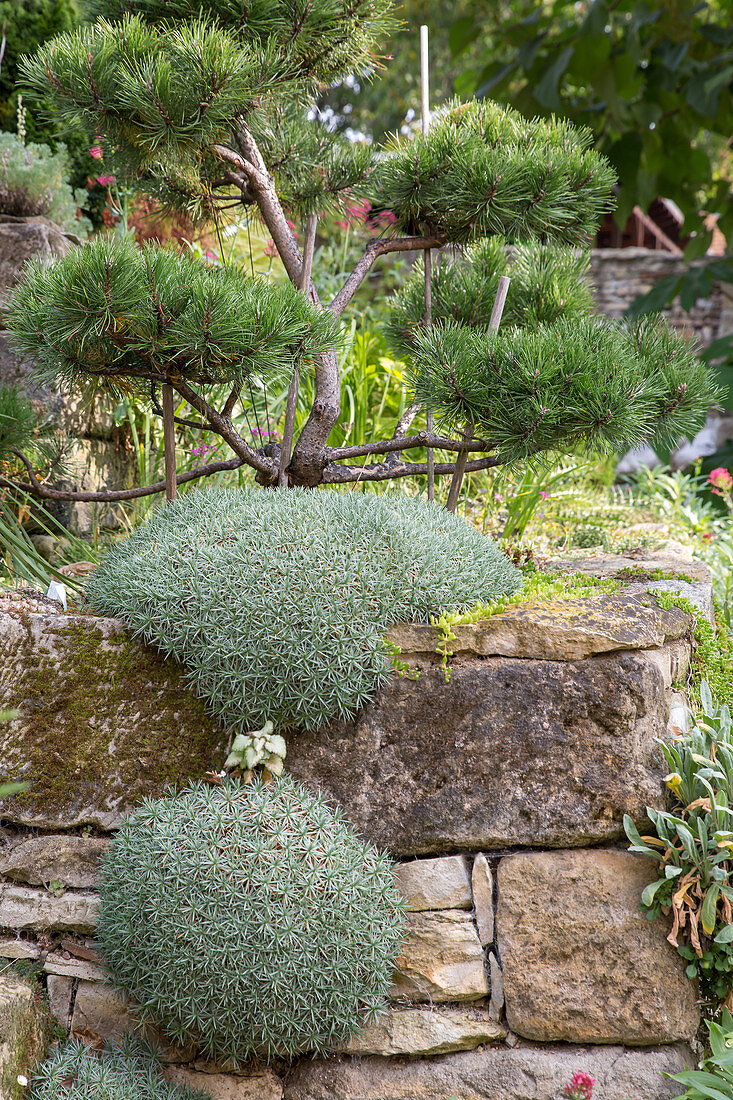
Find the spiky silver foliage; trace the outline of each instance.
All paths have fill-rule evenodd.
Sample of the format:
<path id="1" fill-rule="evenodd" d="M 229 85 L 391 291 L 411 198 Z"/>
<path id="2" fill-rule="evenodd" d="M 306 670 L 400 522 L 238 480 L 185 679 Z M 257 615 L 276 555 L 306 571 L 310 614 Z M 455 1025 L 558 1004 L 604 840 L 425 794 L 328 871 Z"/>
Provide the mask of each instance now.
<path id="1" fill-rule="evenodd" d="M 239 1064 L 252 1057 L 270 1058 L 323 1050 L 345 1041 L 383 1008 L 404 926 L 403 901 L 394 885 L 391 860 L 356 836 L 337 811 L 286 776 L 269 785 L 228 781 L 220 788 L 198 784 L 177 795 L 146 801 L 120 829 L 103 864 L 99 945 L 117 986 L 131 996 L 174 1040 L 195 1043 L 205 1056 Z"/>
<path id="2" fill-rule="evenodd" d="M 56 1048 L 36 1071 L 30 1083 L 29 1100 L 129 1100 L 204 1100 L 204 1094 L 187 1088 L 172 1085 L 163 1078 L 159 1061 L 151 1047 L 129 1037 L 117 1045 L 109 1045 L 100 1051 L 93 1050 L 78 1039 L 73 1039 Z"/>
<path id="3" fill-rule="evenodd" d="M 347 718 L 371 698 L 388 675 L 389 660 L 383 634 L 397 621 L 426 621 L 432 613 L 462 609 L 518 590 L 521 576 L 492 541 L 439 506 L 393 493 L 377 495 L 296 489 L 288 493 L 253 489 L 241 491 L 214 490 L 191 493 L 161 510 L 132 536 L 116 545 L 90 580 L 87 594 L 98 611 L 121 617 L 146 641 L 187 666 L 189 682 L 231 729 L 242 732 L 262 727 L 269 718 L 278 726 L 318 727 L 338 718 Z"/>

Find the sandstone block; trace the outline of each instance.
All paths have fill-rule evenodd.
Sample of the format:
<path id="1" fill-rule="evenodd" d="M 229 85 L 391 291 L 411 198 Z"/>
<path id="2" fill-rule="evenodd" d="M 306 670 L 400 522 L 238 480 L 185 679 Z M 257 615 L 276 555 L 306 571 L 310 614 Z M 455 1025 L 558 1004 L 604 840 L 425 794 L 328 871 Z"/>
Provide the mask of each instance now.
<path id="1" fill-rule="evenodd" d="M 227 738 L 183 682 L 180 667 L 130 639 L 121 622 L 112 619 L 37 612 L 19 613 L 8 600 L 0 606 L 0 695 L 4 706 L 18 709 L 22 717 L 0 726 L 0 782 L 20 779 L 32 782 L 27 792 L 3 800 L 2 815 L 6 820 L 51 829 L 87 824 L 109 830 L 146 795 L 158 796 L 172 783 L 184 781 L 222 764 Z"/>
<path id="2" fill-rule="evenodd" d="M 294 778 L 327 794 L 343 807 L 353 825 L 370 840 L 400 855 L 454 851 L 486 851 L 510 847 L 577 847 L 623 836 L 623 813 L 643 820 L 646 805 L 663 809 L 662 778 L 666 771 L 655 738 L 663 735 L 669 715 L 663 673 L 641 653 L 617 653 L 575 661 L 534 661 L 504 658 L 456 661 L 448 684 L 441 669 L 425 660 L 418 681 L 394 678 L 352 722 L 290 738 L 287 766 Z"/>
<path id="3" fill-rule="evenodd" d="M 143 1026 L 132 1005 L 108 985 L 82 980 L 78 986 L 74 1003 L 71 1025 L 72 1034 L 83 1037 L 87 1041 L 116 1041 L 126 1034 L 140 1034 L 158 1047 L 161 1059 L 168 1063 L 190 1062 L 196 1053 L 191 1049 L 177 1047 L 169 1043 L 162 1034 L 152 1027 Z"/>
<path id="4" fill-rule="evenodd" d="M 282 1082 L 270 1068 L 249 1074 L 236 1075 L 203 1072 L 183 1066 L 168 1066 L 165 1071 L 166 1078 L 174 1084 L 200 1091 L 214 1100 L 282 1100 L 283 1092 Z"/>
<path id="5" fill-rule="evenodd" d="M 674 1073 L 694 1064 L 694 1058 L 688 1048 L 668 1045 L 644 1050 L 625 1049 L 619 1046 L 587 1047 L 564 1045 L 543 1047 L 520 1044 L 512 1048 L 502 1045 L 484 1047 L 478 1050 L 447 1055 L 437 1060 L 397 1061 L 374 1057 L 303 1060 L 295 1067 L 286 1084 L 284 1100 L 446 1100 L 453 1096 L 463 1100 L 558 1100 L 564 1085 L 576 1071 L 586 1072 L 597 1081 L 596 1094 L 604 1100 L 666 1100 L 679 1094 L 680 1087 L 664 1077 L 662 1073 Z"/>
<path id="6" fill-rule="evenodd" d="M 36 885 L 58 882 L 65 886 L 75 888 L 96 888 L 101 860 L 109 847 L 110 841 L 105 838 L 56 835 L 29 838 L 15 845 L 5 857 L 0 856 L 0 875 L 18 881 Z"/>
<path id="7" fill-rule="evenodd" d="M 80 892 L 67 893 L 57 896 L 42 890 L 2 883 L 0 887 L 0 928 L 22 931 L 73 931 L 83 933 L 93 932 L 97 924 L 98 896 L 90 892 Z"/>
<path id="8" fill-rule="evenodd" d="M 485 946 L 493 941 L 494 932 L 493 876 L 487 860 L 483 854 L 478 854 L 474 861 L 472 871 L 472 890 L 475 918 L 481 944 Z"/>
<path id="9" fill-rule="evenodd" d="M 428 1057 L 463 1050 L 470 1050 L 480 1045 L 501 1040 L 506 1036 L 506 1030 L 491 1019 L 485 1011 L 467 1008 L 452 1009 L 396 1009 L 388 1011 L 377 1024 L 366 1027 L 344 1048 L 347 1053 L 365 1055 Z"/>
<path id="10" fill-rule="evenodd" d="M 72 978 L 51 974 L 47 981 L 47 987 L 50 1011 L 62 1027 L 68 1029 L 71 1022 L 71 1008 L 74 983 Z"/>
<path id="11" fill-rule="evenodd" d="M 408 914 L 408 927 L 406 940 L 398 956 L 391 995 L 394 1000 L 403 998 L 417 1002 L 427 1001 L 450 1002 L 473 1001 L 489 994 L 489 986 L 484 963 L 484 956 L 475 926 L 469 914 L 454 910 Z"/>
<path id="12" fill-rule="evenodd" d="M 645 1045 L 691 1038 L 699 1023 L 695 986 L 685 975 L 685 963 L 666 941 L 667 929 L 663 921 L 649 923 L 638 908 L 643 887 L 655 877 L 655 864 L 623 851 L 589 850 L 510 855 L 499 863 L 497 931 L 502 963 L 508 1025 L 515 1033 L 532 1040 Z"/>
<path id="13" fill-rule="evenodd" d="M 471 881 L 466 857 L 457 855 L 430 859 L 417 860 L 401 864 L 395 870 L 396 884 L 407 900 L 407 911 L 451 909 L 470 909 L 472 904 Z"/>

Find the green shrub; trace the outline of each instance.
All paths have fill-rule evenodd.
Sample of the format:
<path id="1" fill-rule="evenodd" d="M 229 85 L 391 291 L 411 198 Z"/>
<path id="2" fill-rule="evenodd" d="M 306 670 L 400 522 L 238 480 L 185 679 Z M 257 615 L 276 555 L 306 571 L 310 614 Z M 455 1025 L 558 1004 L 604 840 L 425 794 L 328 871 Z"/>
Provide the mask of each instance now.
<path id="1" fill-rule="evenodd" d="M 79 216 L 79 207 L 88 199 L 84 190 L 73 191 L 68 181 L 68 164 L 65 146 L 59 145 L 54 153 L 47 145 L 30 143 L 25 145 L 18 135 L 0 131 L 0 213 L 21 217 L 37 215 L 45 215 L 62 229 L 85 236 L 92 226 L 87 219 Z"/>
<path id="2" fill-rule="evenodd" d="M 306 1050 L 322 1051 L 344 1041 L 383 1008 L 403 927 L 403 902 L 394 885 L 390 859 L 359 840 L 334 809 L 286 776 L 270 784 L 227 781 L 220 787 L 198 784 L 180 794 L 144 803 L 120 830 L 104 863 L 101 879 L 100 948 L 117 985 L 131 996 L 174 1040 L 194 1042 L 207 1057 L 240 1063 L 251 1057 L 290 1056 Z"/>
<path id="3" fill-rule="evenodd" d="M 705 1021 L 709 1035 L 709 1052 L 700 1064 L 700 1069 L 687 1070 L 668 1076 L 677 1083 L 687 1086 L 686 1091 L 673 1100 L 733 1100 L 733 1017 L 727 1009 L 722 1009 L 719 1021 Z"/>
<path id="4" fill-rule="evenodd" d="M 118 1046 L 109 1046 L 98 1052 L 86 1047 L 81 1040 L 73 1039 L 54 1050 L 31 1079 L 29 1100 L 86 1100 L 203 1100 L 203 1093 L 166 1082 L 162 1075 L 159 1062 L 150 1047 L 128 1038 Z"/>
<path id="5" fill-rule="evenodd" d="M 352 715 L 372 697 L 389 673 L 389 651 L 384 633 L 396 621 L 428 621 L 432 614 L 465 610 L 518 590 L 522 576 L 491 540 L 435 504 L 394 493 L 376 495 L 298 489 L 290 490 L 197 491 L 158 511 L 148 524 L 113 549 L 89 582 L 88 595 L 99 612 L 122 617 L 147 642 L 183 662 L 194 689 L 235 732 L 262 728 L 268 719 L 277 727 L 315 728 Z"/>

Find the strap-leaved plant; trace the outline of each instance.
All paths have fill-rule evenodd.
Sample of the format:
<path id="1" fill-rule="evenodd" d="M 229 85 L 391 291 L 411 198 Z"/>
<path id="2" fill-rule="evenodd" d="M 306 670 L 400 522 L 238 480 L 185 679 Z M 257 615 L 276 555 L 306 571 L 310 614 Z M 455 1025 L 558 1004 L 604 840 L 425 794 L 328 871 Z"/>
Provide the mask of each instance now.
<path id="1" fill-rule="evenodd" d="M 435 464 L 437 475 L 452 474 L 458 453 L 471 471 L 579 443 L 617 450 L 693 432 L 714 396 L 713 385 L 686 343 L 655 321 L 634 332 L 592 318 L 589 298 L 577 287 L 581 264 L 566 249 L 587 246 L 609 202 L 615 177 L 607 161 L 590 147 L 590 135 L 560 120 L 530 120 L 489 102 L 449 103 L 436 112 L 427 133 L 377 146 L 350 142 L 330 132 L 307 111 L 317 86 L 373 69 L 393 19 L 390 0 L 318 0 L 305 6 L 266 0 L 253 7 L 236 0 L 97 0 L 98 20 L 54 39 L 24 63 L 24 79 L 51 107 L 61 126 L 82 122 L 111 149 L 116 171 L 196 222 L 210 222 L 233 205 L 259 212 L 292 283 L 308 299 L 300 304 L 284 284 L 265 288 L 255 277 L 203 269 L 152 247 L 141 253 L 118 241 L 102 242 L 64 257 L 51 269 L 35 266 L 17 295 L 9 322 L 19 347 L 40 363 L 43 372 L 76 387 L 90 380 L 124 388 L 132 381 L 161 415 L 160 387 L 171 387 L 194 411 L 182 421 L 218 434 L 234 455 L 180 476 L 186 479 L 241 466 L 252 467 L 260 484 L 310 486 L 384 480 L 427 472 L 427 464 L 404 457 L 427 444 L 452 458 Z M 415 401 L 389 438 L 333 448 L 327 444 L 340 410 L 339 320 L 377 259 L 389 253 L 477 244 L 453 276 L 435 264 L 436 308 L 429 328 L 415 298 L 399 314 L 412 368 Z M 231 416 L 252 376 L 282 387 L 313 364 L 313 405 L 289 456 L 271 442 L 256 447 L 239 434 Z M 373 217 L 389 213 L 330 302 L 320 302 L 309 269 L 319 216 L 357 198 L 368 199 Z M 489 285 L 506 258 L 505 242 L 517 245 L 506 321 L 499 333 L 486 331 L 492 295 L 480 278 L 490 260 Z M 18 451 L 23 488 L 38 496 L 109 500 L 159 490 L 161 486 L 73 495 L 41 482 L 26 455 Z M 420 408 L 432 410 L 442 434 L 411 427 Z M 440 304 L 441 279 L 455 291 L 455 306 Z M 210 403 L 212 385 L 231 387 L 226 401 Z M 481 249 L 488 238 L 500 241 L 492 253 Z M 533 242 L 567 251 L 531 250 Z M 547 290 L 556 308 L 544 308 Z"/>

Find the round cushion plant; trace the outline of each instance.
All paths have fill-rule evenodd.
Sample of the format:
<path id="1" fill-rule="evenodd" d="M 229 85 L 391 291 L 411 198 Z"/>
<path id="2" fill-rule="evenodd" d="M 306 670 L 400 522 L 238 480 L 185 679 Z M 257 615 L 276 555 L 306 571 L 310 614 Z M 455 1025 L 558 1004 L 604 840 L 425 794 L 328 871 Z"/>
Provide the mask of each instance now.
<path id="1" fill-rule="evenodd" d="M 374 694 L 389 674 L 391 653 L 383 635 L 399 621 L 428 621 L 432 614 L 468 610 L 476 604 L 512 594 L 521 586 L 521 574 L 489 538 L 436 504 L 392 492 L 378 495 L 351 491 L 293 489 L 289 491 L 255 489 L 193 491 L 155 513 L 149 522 L 113 548 L 87 585 L 87 594 L 98 611 L 123 618 L 143 640 L 183 663 L 191 686 L 234 733 L 245 733 L 272 721 L 276 729 L 313 729 L 354 715 Z"/>
<path id="2" fill-rule="evenodd" d="M 120 829 L 105 860 L 101 878 L 100 948 L 115 984 L 135 1000 L 145 1014 L 174 1040 L 194 1043 L 205 1057 L 241 1064 L 251 1058 L 287 1057 L 306 1051 L 322 1051 L 342 1043 L 383 1010 L 404 925 L 404 902 L 394 885 L 391 860 L 371 846 L 363 843 L 327 803 L 285 776 L 268 785 L 225 780 L 220 787 L 198 783 L 180 793 L 144 803 Z"/>

